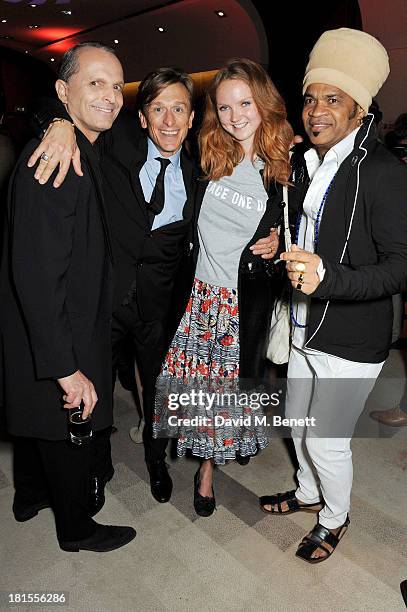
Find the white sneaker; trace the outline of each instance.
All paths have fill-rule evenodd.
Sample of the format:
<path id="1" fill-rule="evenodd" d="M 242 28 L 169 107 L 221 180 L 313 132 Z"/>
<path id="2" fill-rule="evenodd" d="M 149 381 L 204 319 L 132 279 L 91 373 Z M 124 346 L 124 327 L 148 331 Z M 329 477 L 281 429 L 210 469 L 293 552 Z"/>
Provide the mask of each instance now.
<path id="1" fill-rule="evenodd" d="M 136 444 L 141 444 L 143 441 L 142 435 L 144 426 L 145 424 L 144 419 L 141 419 L 138 425 L 131 428 L 129 432 L 130 437 L 132 441 Z"/>

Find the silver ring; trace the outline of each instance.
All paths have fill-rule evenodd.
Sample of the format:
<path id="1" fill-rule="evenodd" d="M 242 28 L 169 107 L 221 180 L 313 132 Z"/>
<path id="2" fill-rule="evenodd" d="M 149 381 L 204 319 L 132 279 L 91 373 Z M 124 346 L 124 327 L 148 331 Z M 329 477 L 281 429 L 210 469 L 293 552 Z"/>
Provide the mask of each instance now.
<path id="1" fill-rule="evenodd" d="M 46 153 L 42 153 L 40 159 L 41 157 L 41 160 L 47 163 L 48 163 L 49 159 L 49 157 Z"/>

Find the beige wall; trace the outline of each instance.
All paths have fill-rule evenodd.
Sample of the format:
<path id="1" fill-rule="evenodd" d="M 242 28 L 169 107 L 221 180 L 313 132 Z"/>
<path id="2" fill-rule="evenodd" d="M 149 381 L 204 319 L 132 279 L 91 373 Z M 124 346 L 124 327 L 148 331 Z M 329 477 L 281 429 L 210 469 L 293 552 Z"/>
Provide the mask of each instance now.
<path id="1" fill-rule="evenodd" d="M 407 112 L 407 48 L 402 49 L 395 49 L 389 50 L 390 65 L 391 71 L 387 81 L 377 96 L 377 100 L 383 113 L 383 121 L 386 123 L 391 123 L 403 112 Z"/>
<path id="2" fill-rule="evenodd" d="M 407 0 L 359 0 L 364 30 L 378 38 L 388 51 L 390 62 L 390 75 L 377 97 L 378 102 L 383 113 L 383 122 L 392 123 L 400 113 L 407 112 Z"/>

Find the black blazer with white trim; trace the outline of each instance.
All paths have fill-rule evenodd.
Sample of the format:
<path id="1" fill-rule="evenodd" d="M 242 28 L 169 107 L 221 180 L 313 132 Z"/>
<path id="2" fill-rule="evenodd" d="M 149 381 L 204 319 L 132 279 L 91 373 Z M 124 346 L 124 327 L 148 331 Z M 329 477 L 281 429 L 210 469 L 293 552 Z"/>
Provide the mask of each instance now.
<path id="1" fill-rule="evenodd" d="M 317 253 L 322 259 L 326 271 L 324 279 L 311 297 L 310 311 L 306 347 L 357 362 L 380 363 L 386 359 L 390 347 L 393 315 L 391 295 L 405 291 L 407 284 L 407 168 L 385 149 L 377 139 L 372 123 L 372 116 L 368 115 L 356 136 L 354 149 L 341 165 L 326 201 L 320 227 Z M 289 191 L 290 205 L 294 211 L 301 211 L 308 183 L 305 162 L 296 156 L 293 162 L 295 166 L 294 185 Z"/>

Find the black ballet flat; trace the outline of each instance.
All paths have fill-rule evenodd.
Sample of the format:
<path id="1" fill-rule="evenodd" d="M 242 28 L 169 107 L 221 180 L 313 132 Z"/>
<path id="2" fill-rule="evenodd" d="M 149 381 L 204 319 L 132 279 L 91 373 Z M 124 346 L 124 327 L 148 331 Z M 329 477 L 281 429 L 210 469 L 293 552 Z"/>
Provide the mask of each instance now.
<path id="1" fill-rule="evenodd" d="M 213 496 L 211 497 L 202 496 L 199 492 L 200 478 L 200 467 L 194 477 L 194 508 L 197 514 L 203 517 L 208 517 L 212 515 L 216 507 L 216 503 L 214 495 L 214 491 L 212 487 Z"/>
<path id="2" fill-rule="evenodd" d="M 238 464 L 242 466 L 243 466 L 247 465 L 250 461 L 251 457 L 250 455 L 244 456 L 243 456 L 238 453 L 236 453 L 235 459 Z"/>

